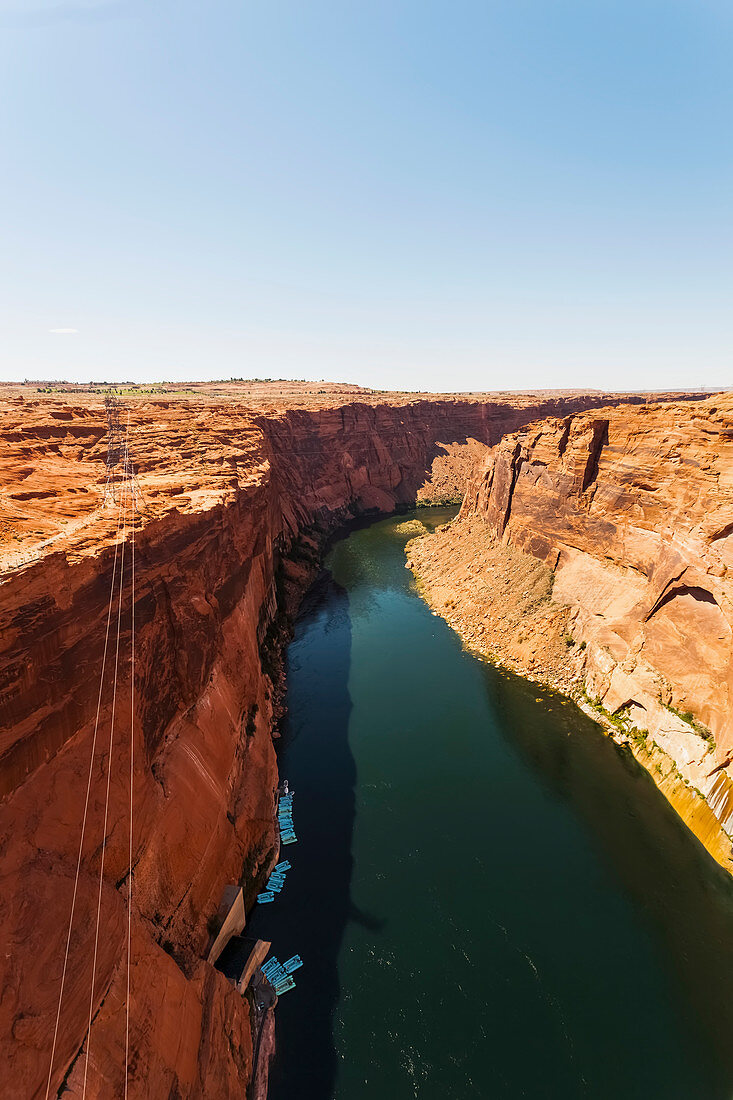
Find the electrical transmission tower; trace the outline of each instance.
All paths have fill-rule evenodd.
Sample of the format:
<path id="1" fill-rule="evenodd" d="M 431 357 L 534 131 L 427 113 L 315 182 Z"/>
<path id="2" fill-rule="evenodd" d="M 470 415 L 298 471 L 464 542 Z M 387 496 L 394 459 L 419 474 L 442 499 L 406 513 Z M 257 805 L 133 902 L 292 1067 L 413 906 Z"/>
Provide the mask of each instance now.
<path id="1" fill-rule="evenodd" d="M 117 398 L 109 394 L 105 398 L 105 409 L 107 417 L 108 431 L 108 443 L 106 463 L 106 485 L 103 503 L 117 501 L 117 478 L 122 448 L 123 434 L 121 423 L 121 405 Z"/>

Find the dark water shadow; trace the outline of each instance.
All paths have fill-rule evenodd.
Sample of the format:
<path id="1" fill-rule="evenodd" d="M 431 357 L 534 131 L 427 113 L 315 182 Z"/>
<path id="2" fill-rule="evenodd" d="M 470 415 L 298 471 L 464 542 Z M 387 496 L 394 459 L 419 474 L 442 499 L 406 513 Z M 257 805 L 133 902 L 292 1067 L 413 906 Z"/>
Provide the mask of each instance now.
<path id="1" fill-rule="evenodd" d="M 593 721 L 571 703 L 511 674 L 494 669 L 486 670 L 490 695 L 503 720 L 500 728 L 512 729 L 512 740 L 551 794 L 560 798 L 588 826 L 597 851 L 653 933 L 652 942 L 664 944 L 664 966 L 676 997 L 676 1009 L 689 1031 L 719 1066 L 719 1098 L 733 1096 L 733 1047 L 730 1042 L 733 1020 L 733 882 L 695 837 L 628 750 L 616 746 Z M 542 728 L 536 726 L 536 696 L 545 704 Z"/>
<path id="2" fill-rule="evenodd" d="M 349 919 L 369 931 L 380 934 L 387 928 L 387 922 L 386 918 L 380 918 L 364 910 L 359 908 L 352 903 L 349 910 Z"/>
<path id="3" fill-rule="evenodd" d="M 323 570 L 305 598 L 287 654 L 287 711 L 279 754 L 279 771 L 294 791 L 294 819 L 298 843 L 283 848 L 281 855 L 292 863 L 284 889 L 273 904 L 255 907 L 247 933 L 272 941 L 272 951 L 281 961 L 298 952 L 305 964 L 295 975 L 297 987 L 280 998 L 276 1013 L 276 1054 L 271 1072 L 269 1096 L 272 1100 L 328 1100 L 334 1093 L 337 1065 L 332 1019 L 339 999 L 338 959 L 344 930 L 349 920 L 373 921 L 369 914 L 356 913 L 350 899 L 356 770 L 348 739 L 349 720 L 352 708 L 348 685 L 351 656 L 351 625 L 348 594 Z"/>

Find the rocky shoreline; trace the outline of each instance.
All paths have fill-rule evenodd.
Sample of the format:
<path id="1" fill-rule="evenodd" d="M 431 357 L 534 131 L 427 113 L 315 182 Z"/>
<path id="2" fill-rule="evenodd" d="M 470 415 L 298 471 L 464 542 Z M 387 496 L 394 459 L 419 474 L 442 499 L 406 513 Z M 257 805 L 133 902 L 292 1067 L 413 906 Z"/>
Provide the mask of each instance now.
<path id="1" fill-rule="evenodd" d="M 129 398 L 130 449 L 145 508 L 136 518 L 136 557 L 134 707 L 129 657 L 121 662 L 116 720 L 129 736 L 112 772 L 103 897 L 104 927 L 91 1000 L 95 1011 L 88 1088 L 100 1095 L 124 1091 L 119 1044 L 126 997 L 125 969 L 130 765 L 134 732 L 134 823 L 130 1047 L 135 1068 L 131 1088 L 191 1098 L 238 1092 L 251 1078 L 252 1048 L 248 1005 L 227 979 L 206 962 L 207 925 L 229 883 L 243 884 L 249 908 L 274 844 L 273 797 L 278 777 L 273 735 L 282 712 L 282 647 L 288 636 L 288 616 L 320 560 L 323 537 L 351 518 L 413 506 L 439 452 L 471 440 L 490 445 L 539 417 L 580 415 L 604 402 L 643 403 L 642 395 L 604 395 L 399 398 L 377 397 L 346 403 L 336 394 L 289 407 L 246 401 L 247 388 L 201 400 Z M 10 1095 L 34 1095 L 46 1087 L 69 909 L 75 882 L 80 824 L 90 758 L 101 775 L 104 761 L 93 752 L 96 710 L 109 726 L 114 694 L 112 680 L 99 681 L 117 537 L 114 509 L 105 506 L 107 426 L 100 394 L 70 405 L 67 397 L 41 396 L 26 389 L 0 400 L 0 492 L 3 504 L 0 651 L 1 786 L 0 928 L 6 948 L 0 974 L 5 993 L 0 1009 L 6 1089 Z M 75 927 L 50 1087 L 78 1088 L 87 1041 L 92 968 L 88 937 Z M 96 783 L 89 808 L 89 838 L 82 853 L 76 910 L 80 930 L 95 922 L 100 844 L 106 812 L 103 786 Z M 121 653 L 129 655 L 132 600 L 127 586 L 122 601 Z M 433 493 L 454 495 L 456 481 L 449 461 L 434 483 Z"/>
<path id="2" fill-rule="evenodd" d="M 733 850 L 730 838 L 701 792 L 683 778 L 674 759 L 652 739 L 593 704 L 585 691 L 586 647 L 575 642 L 570 631 L 570 609 L 553 600 L 553 571 L 530 555 L 497 539 L 479 518 L 462 516 L 431 534 L 425 529 L 406 545 L 406 565 L 414 574 L 417 591 L 430 608 L 451 626 L 474 655 L 568 697 L 644 767 L 675 810 L 720 866 L 733 875 Z"/>

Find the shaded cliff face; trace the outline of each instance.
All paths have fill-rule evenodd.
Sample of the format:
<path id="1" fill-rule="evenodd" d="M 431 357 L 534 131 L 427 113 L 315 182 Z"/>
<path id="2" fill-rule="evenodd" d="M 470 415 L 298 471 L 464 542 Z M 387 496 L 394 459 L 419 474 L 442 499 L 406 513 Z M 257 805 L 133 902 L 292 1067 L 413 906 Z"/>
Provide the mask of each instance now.
<path id="1" fill-rule="evenodd" d="M 248 1003 L 202 959 L 208 938 L 207 921 L 216 911 L 225 883 L 242 881 L 250 904 L 274 845 L 273 796 L 277 775 L 271 728 L 279 710 L 277 593 L 302 591 L 323 536 L 348 516 L 413 501 L 442 442 L 494 441 L 535 417 L 571 413 L 599 401 L 583 395 L 568 401 L 465 402 L 444 400 L 283 411 L 263 417 L 237 405 L 136 404 L 130 414 L 131 446 L 148 506 L 136 533 L 133 919 L 131 988 L 131 1097 L 238 1095 L 251 1075 L 252 1048 Z M 25 403 L 8 404 L 3 410 L 2 505 L 5 573 L 0 591 L 0 795 L 0 926 L 3 942 L 0 1012 L 5 1090 L 9 1096 L 44 1096 L 93 737 L 115 550 L 114 509 L 103 508 L 105 428 L 100 409 Z M 121 1095 L 123 1075 L 131 692 L 129 659 L 123 656 L 118 679 L 99 948 L 86 1096 Z M 103 679 L 89 811 L 51 1095 L 64 1083 L 69 1095 L 80 1095 L 84 1070 L 112 696 L 112 676 Z M 129 654 L 131 599 L 127 584 L 120 614 L 122 655 Z M 295 542 L 309 531 L 309 554 L 295 553 Z"/>
<path id="2" fill-rule="evenodd" d="M 273 592 L 272 515 L 265 484 L 226 509 L 216 508 L 203 517 L 171 517 L 153 534 L 140 533 L 137 547 L 134 906 L 132 992 L 133 1095 L 233 1095 L 250 1074 L 251 1046 L 247 1006 L 222 977 L 199 960 L 207 941 L 206 919 L 216 910 L 223 883 L 239 880 L 245 867 L 250 894 L 253 874 L 273 844 L 272 817 L 276 767 L 270 732 L 272 689 L 260 666 L 260 644 Z M 60 555 L 28 571 L 17 606 L 5 605 L 3 637 L 9 644 L 4 712 L 13 719 L 3 773 L 0 915 L 6 951 L 1 1033 L 14 1037 L 5 1051 L 6 1086 L 14 1096 L 44 1095 L 90 757 L 113 554 L 109 552 L 69 568 Z M 95 1016 L 87 1095 L 121 1095 L 124 1033 L 130 696 L 128 658 L 120 668 L 99 955 L 93 1004 Z M 54 1078 L 56 1089 L 82 1045 L 87 1027 L 112 692 L 111 671 L 104 684 L 90 806 Z M 121 652 L 129 655 L 129 597 L 123 601 Z M 71 1095 L 80 1091 L 84 1051 L 68 1076 Z"/>
<path id="3" fill-rule="evenodd" d="M 585 643 L 585 681 L 589 694 L 612 713 L 626 714 L 633 725 L 648 732 L 673 757 L 686 779 L 702 790 L 723 824 L 731 830 L 733 805 L 726 767 L 733 756 L 733 399 L 725 395 L 693 405 L 677 404 L 611 409 L 547 421 L 503 439 L 472 477 L 461 512 L 462 517 L 481 516 L 492 534 L 540 559 L 555 570 L 553 600 L 570 608 L 570 628 L 576 643 Z M 716 743 L 712 752 L 703 727 L 707 727 Z"/>

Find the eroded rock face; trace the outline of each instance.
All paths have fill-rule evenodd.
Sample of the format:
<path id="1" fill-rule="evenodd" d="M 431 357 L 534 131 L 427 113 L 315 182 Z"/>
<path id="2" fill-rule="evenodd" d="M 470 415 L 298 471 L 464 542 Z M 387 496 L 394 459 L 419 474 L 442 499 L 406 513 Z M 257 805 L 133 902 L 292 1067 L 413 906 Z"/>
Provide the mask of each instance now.
<path id="1" fill-rule="evenodd" d="M 207 941 L 206 919 L 213 914 L 224 881 L 238 881 L 245 867 L 247 887 L 275 841 L 272 820 L 276 765 L 270 733 L 272 688 L 261 668 L 260 643 L 273 591 L 273 513 L 265 484 L 226 508 L 219 507 L 203 516 L 169 516 L 157 531 L 137 536 L 133 964 L 131 977 L 133 1081 L 137 1095 L 233 1095 L 250 1073 L 251 1046 L 247 1006 L 222 976 L 199 960 Z M 3 1035 L 21 1022 L 25 1039 L 11 1044 L 5 1055 L 6 1073 L 18 1096 L 44 1095 L 89 767 L 114 552 L 109 551 L 69 568 L 60 554 L 28 571 L 18 605 L 6 598 L 3 638 L 11 647 L 6 668 L 16 670 L 3 710 L 13 719 L 3 772 L 1 916 L 11 985 L 4 980 Z M 121 1095 L 126 971 L 130 694 L 129 665 L 129 579 L 123 598 L 121 652 L 125 656 L 118 678 L 101 926 L 87 1095 Z M 82 1045 L 87 1027 L 112 700 L 112 668 L 108 659 L 93 768 L 91 796 L 54 1077 L 55 1089 Z M 67 1080 L 73 1096 L 79 1090 L 87 1056 L 84 1049 Z"/>
<path id="2" fill-rule="evenodd" d="M 469 439 L 464 443 L 441 444 L 442 453 L 433 462 L 429 478 L 417 491 L 417 503 L 423 505 L 437 505 L 458 504 L 462 502 L 467 483 L 476 465 L 482 461 L 485 456 L 486 446 L 474 439 Z"/>
<path id="3" fill-rule="evenodd" d="M 612 713 L 627 712 L 633 725 L 646 730 L 674 758 L 686 778 L 705 793 L 722 823 L 731 830 L 733 811 L 727 768 L 733 753 L 733 395 L 723 395 L 692 405 L 677 403 L 607 409 L 546 421 L 503 439 L 473 476 L 460 515 L 481 517 L 495 535 L 539 558 L 555 570 L 554 600 L 570 608 L 570 628 L 577 644 L 585 644 L 585 683 L 590 694 Z M 712 732 L 715 750 L 688 719 L 688 715 Z"/>
<path id="4" fill-rule="evenodd" d="M 44 1097 L 90 765 L 91 793 L 50 1094 L 81 1095 L 85 1074 L 88 1098 L 123 1095 L 131 729 L 133 713 L 134 815 L 130 1059 L 130 1097 L 240 1096 L 252 1073 L 249 1005 L 221 975 L 202 960 L 208 938 L 207 919 L 216 912 L 224 884 L 242 881 L 250 905 L 274 844 L 273 795 L 278 773 L 271 731 L 279 709 L 278 600 L 301 591 L 311 574 L 320 541 L 335 524 L 352 515 L 411 502 L 438 452 L 437 441 L 490 443 L 539 415 L 570 413 L 600 401 L 583 395 L 568 400 L 432 401 L 334 406 L 257 414 L 239 405 L 151 402 L 131 407 L 130 438 L 147 510 L 137 523 L 135 611 L 137 642 L 133 698 L 129 658 L 131 591 L 128 579 L 123 591 L 114 742 L 109 750 L 114 676 L 100 677 L 113 571 L 121 566 L 113 508 L 103 508 L 105 429 L 101 408 L 13 402 L 3 408 L 1 475 L 4 522 L 15 541 L 2 547 L 7 572 L 0 590 L 1 755 L 0 852 L 0 1033 L 3 1037 L 3 1091 L 9 1097 Z M 674 661 L 670 640 L 684 623 L 716 624 L 729 613 L 718 587 L 668 554 L 655 580 L 647 648 L 657 664 Z M 504 471 L 506 449 L 498 448 L 495 476 L 475 486 L 472 507 L 488 512 L 495 492 L 513 479 L 508 510 L 510 528 L 531 462 L 520 479 Z M 594 418 L 559 450 L 564 428 L 544 428 L 546 453 L 581 468 Z M 95 986 L 90 995 L 108 761 L 112 759 Z M 583 471 L 569 474 L 579 500 L 590 501 L 605 477 L 607 456 L 601 450 L 595 477 L 583 485 Z M 715 729 L 728 730 L 702 676 L 685 667 Z M 719 519 L 707 536 L 723 567 L 729 519 Z M 708 409 L 698 417 L 711 464 L 718 438 L 706 427 L 724 416 Z M 624 536 L 636 559 L 658 543 L 645 531 Z M 572 539 L 565 549 L 569 570 L 578 551 Z M 531 434 L 512 447 L 535 448 Z M 125 548 L 127 570 L 132 558 L 128 527 Z M 675 554 L 688 553 L 675 535 Z M 606 604 L 623 598 L 612 588 Z"/>

